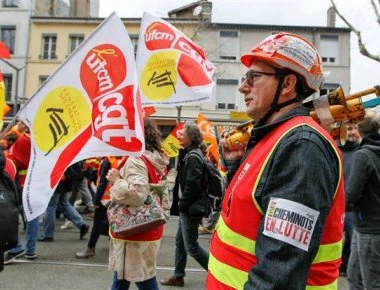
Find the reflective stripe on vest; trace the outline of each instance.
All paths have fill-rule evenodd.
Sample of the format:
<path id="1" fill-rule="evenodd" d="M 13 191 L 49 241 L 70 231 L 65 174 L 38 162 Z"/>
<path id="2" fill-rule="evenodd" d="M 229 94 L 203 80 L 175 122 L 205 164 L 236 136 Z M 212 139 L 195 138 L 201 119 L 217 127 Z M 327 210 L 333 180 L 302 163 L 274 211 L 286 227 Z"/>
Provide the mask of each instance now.
<path id="1" fill-rule="evenodd" d="M 267 140 L 257 145 L 260 150 L 253 150 L 240 167 L 227 190 L 223 205 L 223 209 L 211 242 L 210 253 L 209 271 L 207 281 L 207 289 L 242 289 L 248 278 L 248 272 L 257 263 L 255 255 L 255 241 L 258 228 L 263 217 L 263 212 L 255 198 L 255 193 L 266 166 L 278 144 L 288 132 L 299 126 L 307 125 L 313 128 L 329 141 L 335 151 L 339 161 L 339 179 L 332 206 L 326 220 L 319 249 L 310 269 L 307 285 L 307 289 L 337 289 L 337 283 L 342 245 L 342 225 L 341 216 L 344 212 L 344 195 L 342 179 L 342 163 L 340 155 L 332 138 L 313 121 L 307 117 L 296 117 L 281 125 L 269 134 Z M 234 197 L 238 198 L 235 204 L 239 202 L 239 212 L 236 211 L 236 205 L 230 200 Z M 252 192 L 251 203 L 244 192 Z M 237 196 L 231 195 L 233 191 L 242 193 Z M 251 226 L 249 230 L 244 227 L 248 222 Z M 249 184 L 253 185 L 250 191 Z M 256 164 L 252 168 L 250 164 Z M 244 175 L 245 171 L 250 173 Z M 231 213 L 229 207 L 231 202 Z"/>
<path id="2" fill-rule="evenodd" d="M 318 286 L 311 286 L 307 285 L 305 289 L 308 290 L 334 290 L 338 289 L 338 279 L 335 280 L 335 281 L 328 285 Z"/>
<path id="3" fill-rule="evenodd" d="M 25 170 L 20 170 L 18 171 L 19 179 L 19 183 L 21 187 L 23 187 L 25 183 L 27 174 L 27 169 L 23 169 Z"/>

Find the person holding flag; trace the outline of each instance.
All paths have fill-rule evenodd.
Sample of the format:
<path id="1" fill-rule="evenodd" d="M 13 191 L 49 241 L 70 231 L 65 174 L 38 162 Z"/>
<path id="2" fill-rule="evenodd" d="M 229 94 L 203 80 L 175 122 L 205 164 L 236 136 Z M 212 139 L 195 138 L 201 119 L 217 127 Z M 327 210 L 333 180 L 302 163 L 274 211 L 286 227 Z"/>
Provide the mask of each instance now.
<path id="1" fill-rule="evenodd" d="M 29 164 L 31 153 L 31 139 L 29 129 L 24 122 L 19 121 L 18 123 L 19 131 L 24 131 L 24 134 L 18 137 L 14 144 L 10 148 L 8 156 L 14 163 L 16 167 L 18 176 L 18 184 L 19 196 L 21 197 L 24 186 Z M 25 255 L 25 259 L 26 258 L 33 261 L 36 257 L 36 245 L 38 237 L 39 225 L 39 216 L 29 221 L 26 221 L 26 245 L 25 250 L 19 240 L 17 246 L 9 250 L 6 255 L 4 264 L 8 264 L 12 262 L 16 259 L 20 257 Z"/>
<path id="2" fill-rule="evenodd" d="M 145 150 L 142 157 L 129 156 L 121 161 L 117 168 L 111 168 L 107 173 L 106 177 L 111 187 L 110 191 L 111 203 L 108 208 L 108 218 L 112 221 L 112 214 L 110 209 L 114 206 L 142 206 L 150 193 L 149 176 L 149 171 L 152 170 L 163 179 L 168 161 L 161 149 L 161 133 L 158 129 L 155 123 L 151 120 L 144 118 Z M 161 239 L 163 234 L 163 224 L 148 231 L 128 236 L 119 235 L 110 229 L 109 270 L 114 271 L 114 276 L 111 288 L 113 290 L 129 289 L 130 283 L 134 281 L 139 289 L 146 289 L 157 290 L 159 289 L 156 277 L 156 262 Z M 163 198 L 161 206 L 167 214 L 169 211 L 169 204 L 168 198 Z M 122 208 L 126 211 L 128 207 Z"/>

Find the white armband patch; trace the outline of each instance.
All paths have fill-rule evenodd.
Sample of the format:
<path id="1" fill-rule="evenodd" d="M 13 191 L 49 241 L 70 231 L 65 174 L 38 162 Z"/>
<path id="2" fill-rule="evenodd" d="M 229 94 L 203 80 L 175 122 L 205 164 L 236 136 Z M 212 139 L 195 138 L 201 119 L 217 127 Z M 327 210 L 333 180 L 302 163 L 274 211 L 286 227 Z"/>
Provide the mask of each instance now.
<path id="1" fill-rule="evenodd" d="M 319 213 L 319 212 L 302 204 L 288 200 L 279 198 L 271 198 L 268 208 L 265 214 L 265 221 L 263 234 L 267 236 L 287 243 L 306 251 L 308 251 L 310 242 Z"/>

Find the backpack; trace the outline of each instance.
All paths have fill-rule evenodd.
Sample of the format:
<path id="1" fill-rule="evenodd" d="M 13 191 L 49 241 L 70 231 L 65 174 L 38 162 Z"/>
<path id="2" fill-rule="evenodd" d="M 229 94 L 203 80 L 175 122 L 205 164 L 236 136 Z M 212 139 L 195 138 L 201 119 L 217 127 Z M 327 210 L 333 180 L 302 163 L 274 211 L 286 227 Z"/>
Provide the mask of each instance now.
<path id="1" fill-rule="evenodd" d="M 0 172 L 0 250 L 6 251 L 16 246 L 18 239 L 19 213 L 19 202 L 17 190 L 15 184 L 10 176 L 5 172 Z"/>
<path id="2" fill-rule="evenodd" d="M 199 152 L 195 151 L 191 151 L 186 158 L 190 155 L 194 155 L 201 159 L 204 164 L 205 174 L 205 179 L 204 184 L 210 205 L 212 211 L 221 211 L 222 200 L 225 192 L 226 187 L 226 183 L 225 179 L 221 174 L 217 167 L 212 163 L 206 160 Z"/>

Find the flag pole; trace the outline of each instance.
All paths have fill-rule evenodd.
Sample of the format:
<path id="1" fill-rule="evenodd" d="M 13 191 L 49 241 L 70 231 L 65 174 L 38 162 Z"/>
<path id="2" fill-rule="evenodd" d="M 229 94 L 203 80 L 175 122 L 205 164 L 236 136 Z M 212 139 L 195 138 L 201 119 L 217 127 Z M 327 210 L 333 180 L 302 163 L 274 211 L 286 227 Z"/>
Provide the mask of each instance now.
<path id="1" fill-rule="evenodd" d="M 181 122 L 181 116 L 182 106 L 176 106 L 177 110 L 177 116 L 176 123 L 178 126 Z M 179 160 L 178 157 L 179 159 L 179 153 L 175 158 L 175 176 L 177 172 L 177 168 Z"/>

